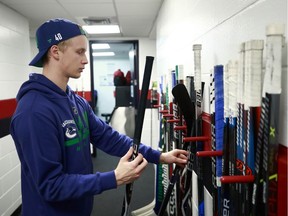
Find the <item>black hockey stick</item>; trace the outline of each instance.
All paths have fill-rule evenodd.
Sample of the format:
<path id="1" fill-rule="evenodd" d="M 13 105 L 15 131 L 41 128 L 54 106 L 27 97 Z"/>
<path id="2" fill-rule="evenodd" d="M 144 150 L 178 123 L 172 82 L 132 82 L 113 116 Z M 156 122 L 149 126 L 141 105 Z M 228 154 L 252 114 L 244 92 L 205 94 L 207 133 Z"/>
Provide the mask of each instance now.
<path id="1" fill-rule="evenodd" d="M 137 157 L 139 149 L 140 141 L 141 137 L 144 118 L 146 106 L 147 97 L 149 88 L 150 80 L 154 58 L 154 57 L 150 56 L 146 56 L 146 60 L 143 80 L 141 93 L 139 105 L 136 122 L 133 140 L 133 154 L 131 160 L 133 160 Z M 131 200 L 133 188 L 133 183 L 129 183 L 131 184 L 126 184 L 126 189 L 125 196 L 123 202 L 122 212 L 121 215 L 125 215 L 128 216 L 129 214 L 129 208 Z"/>
<path id="2" fill-rule="evenodd" d="M 185 120 L 187 128 L 187 134 L 190 134 L 192 130 L 193 126 L 195 113 L 193 111 L 193 105 L 190 98 L 186 88 L 184 84 L 178 84 L 172 89 L 172 93 L 175 98 L 175 100 L 181 110 Z M 176 165 L 174 169 L 164 198 L 158 214 L 159 216 L 163 216 L 165 214 L 166 208 L 168 203 L 175 184 L 176 182 L 179 178 L 180 172 L 182 169 L 181 167 Z M 188 143 L 184 145 L 183 149 L 187 149 L 187 147 Z"/>
<path id="3" fill-rule="evenodd" d="M 277 215 L 277 160 L 278 142 L 279 144 L 278 136 L 279 130 L 278 126 L 279 122 L 279 114 L 281 87 L 282 65 L 282 50 L 284 43 L 284 25 L 272 25 L 267 27 L 266 32 L 267 40 L 266 44 L 267 52 L 266 68 L 264 80 L 264 86 L 263 88 L 266 92 L 265 105 L 266 111 L 265 115 L 264 134 L 263 164 L 263 201 L 265 208 L 263 215 Z"/>
<path id="4" fill-rule="evenodd" d="M 170 109 L 171 109 L 170 113 L 173 114 L 173 118 L 166 121 L 171 124 L 170 125 L 170 131 L 171 141 L 169 146 L 171 150 L 177 148 L 182 148 L 182 132 L 180 128 L 178 127 L 183 128 L 182 123 L 182 113 L 174 98 L 172 102 L 170 105 Z M 181 207 L 181 194 L 180 185 L 179 181 L 177 181 L 171 194 L 167 210 L 169 215 L 172 216 L 178 216 L 181 210 L 180 205 Z M 172 71 L 172 89 L 178 84 L 184 82 L 183 77 L 183 65 L 176 65 L 175 70 Z M 175 166 L 176 165 L 170 164 L 169 168 L 171 175 Z"/>
<path id="5" fill-rule="evenodd" d="M 182 174 L 184 177 L 184 188 L 183 197 L 181 205 L 181 209 L 182 215 L 191 215 L 193 210 L 192 195 L 193 191 L 192 190 L 192 184 L 193 180 L 192 178 L 193 174 L 193 170 L 195 169 L 196 150 L 197 151 L 196 141 L 190 141 L 186 142 L 185 140 L 185 144 L 187 145 L 187 151 L 189 152 L 189 156 L 186 168 L 184 175 Z M 189 86 L 189 93 L 193 107 L 191 112 L 192 112 L 194 116 L 193 119 L 193 126 L 190 131 L 188 134 L 188 129 L 186 136 L 183 140 L 183 142 L 186 137 L 192 137 L 193 135 L 196 136 L 195 132 L 196 128 L 196 105 L 196 101 L 195 80 L 195 75 L 194 77 L 190 77 L 187 82 Z"/>
<path id="6" fill-rule="evenodd" d="M 174 136 L 178 132 L 174 130 L 174 124 L 180 119 L 177 119 L 178 112 L 178 108 L 175 102 L 175 97 L 174 99 L 170 98 L 172 99 L 169 104 L 170 110 L 170 114 L 174 117 L 171 117 L 168 121 L 167 119 L 168 127 L 168 137 L 169 135 L 168 142 L 168 151 L 169 151 L 173 150 L 176 146 L 175 142 L 179 139 Z M 177 184 L 175 184 L 171 194 L 167 210 L 168 215 L 173 216 L 177 216 L 177 188 Z M 178 75 L 177 68 L 176 66 L 176 70 L 172 70 L 171 73 L 171 88 L 173 89 L 177 83 L 178 79 Z M 170 164 L 168 165 L 169 175 L 169 180 L 172 175 L 174 164 Z"/>

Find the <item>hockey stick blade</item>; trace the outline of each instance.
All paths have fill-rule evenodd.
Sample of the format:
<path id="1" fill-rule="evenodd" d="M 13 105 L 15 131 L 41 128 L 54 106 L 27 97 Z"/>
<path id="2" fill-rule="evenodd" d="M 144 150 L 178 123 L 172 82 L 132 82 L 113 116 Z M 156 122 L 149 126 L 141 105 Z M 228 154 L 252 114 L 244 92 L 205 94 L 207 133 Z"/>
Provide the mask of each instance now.
<path id="1" fill-rule="evenodd" d="M 191 132 L 192 130 L 193 123 L 195 119 L 195 111 L 193 107 L 194 107 L 192 103 L 191 99 L 186 88 L 184 84 L 178 84 L 172 89 L 172 93 L 174 97 L 176 102 L 180 108 L 184 117 L 186 124 L 187 128 L 187 132 Z M 187 134 L 187 136 L 190 136 L 190 134 Z"/>

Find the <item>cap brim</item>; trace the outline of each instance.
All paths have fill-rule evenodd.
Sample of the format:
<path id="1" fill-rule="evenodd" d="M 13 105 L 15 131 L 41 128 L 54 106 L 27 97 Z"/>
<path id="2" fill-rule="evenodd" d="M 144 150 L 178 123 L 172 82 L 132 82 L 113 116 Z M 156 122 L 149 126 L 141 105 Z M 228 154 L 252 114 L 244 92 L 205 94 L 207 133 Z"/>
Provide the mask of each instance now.
<path id="1" fill-rule="evenodd" d="M 44 51 L 40 51 L 32 60 L 29 64 L 31 66 L 39 67 L 43 67 L 43 56 L 46 54 L 47 50 L 42 50 Z"/>

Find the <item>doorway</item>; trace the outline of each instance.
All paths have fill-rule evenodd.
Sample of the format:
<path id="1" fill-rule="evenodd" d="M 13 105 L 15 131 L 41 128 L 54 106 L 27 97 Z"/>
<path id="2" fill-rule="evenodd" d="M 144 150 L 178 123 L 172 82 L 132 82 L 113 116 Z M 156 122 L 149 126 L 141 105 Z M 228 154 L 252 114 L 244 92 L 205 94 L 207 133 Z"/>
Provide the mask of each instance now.
<path id="1" fill-rule="evenodd" d="M 139 72 L 138 45 L 138 41 L 130 41 L 90 40 L 89 43 L 90 55 L 91 79 L 92 107 L 96 115 L 106 121 L 105 114 L 111 114 L 115 107 L 124 106 L 130 106 L 137 109 L 139 95 L 138 94 Z M 117 71 L 121 71 L 124 77 L 125 83 L 119 83 L 114 77 L 114 73 Z"/>

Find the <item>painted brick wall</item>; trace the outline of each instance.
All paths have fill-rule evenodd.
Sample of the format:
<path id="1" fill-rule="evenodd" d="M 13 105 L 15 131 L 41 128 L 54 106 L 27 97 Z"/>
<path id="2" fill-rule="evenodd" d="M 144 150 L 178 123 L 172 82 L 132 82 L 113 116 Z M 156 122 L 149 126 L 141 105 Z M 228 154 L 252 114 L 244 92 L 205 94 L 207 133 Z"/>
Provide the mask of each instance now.
<path id="1" fill-rule="evenodd" d="M 11 109 L 15 108 L 13 101 L 15 98 L 19 88 L 23 81 L 27 79 L 29 71 L 27 64 L 30 58 L 30 53 L 29 30 L 28 21 L 22 16 L 16 13 L 0 3 L 0 123 L 1 121 L 0 128 L 1 133 L 0 140 L 0 216 L 10 216 L 21 203 L 20 171 L 20 165 L 13 141 L 6 129 L 9 123 L 9 119 L 11 118 Z M 6 109 L 7 105 L 10 109 Z"/>

